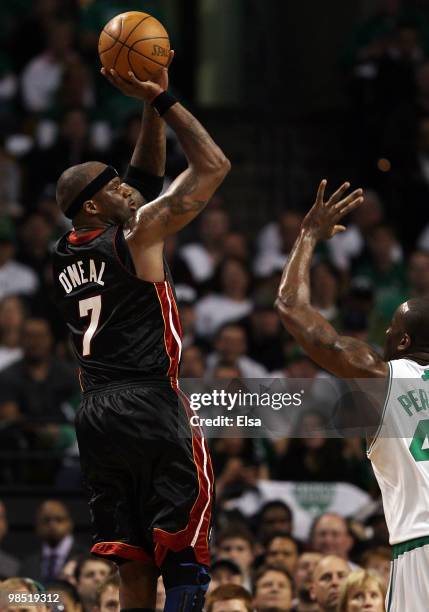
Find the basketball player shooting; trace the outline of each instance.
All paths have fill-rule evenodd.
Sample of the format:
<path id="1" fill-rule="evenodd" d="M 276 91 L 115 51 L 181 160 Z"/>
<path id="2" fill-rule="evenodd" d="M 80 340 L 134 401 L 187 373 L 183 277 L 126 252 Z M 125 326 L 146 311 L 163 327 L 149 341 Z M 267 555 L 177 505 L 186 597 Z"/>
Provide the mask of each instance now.
<path id="1" fill-rule="evenodd" d="M 383 408 L 380 412 L 377 432 L 369 442 L 368 454 L 381 490 L 385 515 L 393 551 L 390 582 L 386 602 L 386 609 L 391 612 L 423 612 L 428 609 L 429 593 L 429 450 L 425 445 L 429 432 L 429 398 L 429 298 L 412 299 L 402 304 L 397 310 L 386 333 L 383 358 L 368 345 L 354 338 L 339 335 L 335 330 L 311 305 L 309 273 L 314 249 L 319 241 L 328 239 L 345 229 L 340 220 L 362 203 L 362 189 L 345 196 L 350 184 L 345 183 L 325 202 L 326 181 L 321 181 L 315 203 L 303 221 L 300 234 L 289 257 L 281 280 L 276 307 L 285 327 L 313 360 L 326 370 L 339 377 L 362 379 L 386 379 L 387 391 Z"/>
<path id="2" fill-rule="evenodd" d="M 121 580 L 120 595 L 121 610 L 154 610 L 158 575 L 162 574 L 166 591 L 165 611 L 197 612 L 201 610 L 209 579 L 207 568 L 209 564 L 208 536 L 212 510 L 213 476 L 207 443 L 200 433 L 190 427 L 186 403 L 177 385 L 181 346 L 181 328 L 171 280 L 163 259 L 163 240 L 187 225 L 201 212 L 230 169 L 229 161 L 195 117 L 167 92 L 167 74 L 165 69 L 158 82 L 141 82 L 132 74 L 127 82 L 112 71 L 103 75 L 124 93 L 144 101 L 150 116 L 156 111 L 162 118 L 152 116 L 146 127 L 151 133 L 151 146 L 145 153 L 142 139 L 133 155 L 131 174 L 138 179 L 133 183 L 146 198 L 147 178 L 160 173 L 160 162 L 165 159 L 159 123 L 167 123 L 176 133 L 188 160 L 188 168 L 173 182 L 164 195 L 138 208 L 136 194 L 127 175 L 125 184 L 113 168 L 97 162 L 90 162 L 69 168 L 60 177 L 57 187 L 57 201 L 62 210 L 73 222 L 73 230 L 62 237 L 56 246 L 53 258 L 56 295 L 72 337 L 74 351 L 79 362 L 83 397 L 76 419 L 76 426 L 83 477 L 89 492 L 89 503 L 94 531 L 93 553 L 118 563 Z M 151 166 L 147 156 L 158 155 L 158 162 Z"/>

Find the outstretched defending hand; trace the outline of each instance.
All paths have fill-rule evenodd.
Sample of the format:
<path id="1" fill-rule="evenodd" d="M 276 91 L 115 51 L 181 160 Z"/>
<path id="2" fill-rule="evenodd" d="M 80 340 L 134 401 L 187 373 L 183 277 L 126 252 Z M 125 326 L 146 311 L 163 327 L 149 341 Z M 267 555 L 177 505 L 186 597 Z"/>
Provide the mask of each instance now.
<path id="1" fill-rule="evenodd" d="M 327 240 L 331 238 L 336 234 L 346 230 L 345 226 L 337 224 L 341 219 L 348 214 L 361 205 L 363 201 L 363 189 L 354 190 L 349 196 L 343 198 L 344 194 L 350 187 L 350 183 L 346 182 L 331 196 L 327 202 L 324 201 L 325 192 L 327 181 L 323 179 L 319 186 L 315 203 L 305 217 L 302 224 L 302 229 L 312 234 L 318 240 Z"/>
<path id="2" fill-rule="evenodd" d="M 151 103 L 159 94 L 168 89 L 168 69 L 174 57 L 174 51 L 171 49 L 167 67 L 162 69 L 158 76 L 152 81 L 139 81 L 132 71 L 128 73 L 129 80 L 123 79 L 113 68 L 109 71 L 103 67 L 100 72 L 106 77 L 108 81 L 126 95 L 132 97 Z"/>

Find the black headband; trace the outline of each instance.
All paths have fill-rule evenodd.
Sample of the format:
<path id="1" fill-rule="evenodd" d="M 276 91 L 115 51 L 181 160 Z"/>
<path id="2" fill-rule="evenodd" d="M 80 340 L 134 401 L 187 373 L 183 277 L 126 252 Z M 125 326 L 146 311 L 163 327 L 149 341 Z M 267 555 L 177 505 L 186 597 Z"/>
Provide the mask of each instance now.
<path id="1" fill-rule="evenodd" d="M 108 166 L 98 175 L 81 191 L 64 212 L 65 216 L 71 219 L 79 212 L 84 202 L 90 199 L 111 180 L 119 176 L 117 171 L 112 166 Z"/>

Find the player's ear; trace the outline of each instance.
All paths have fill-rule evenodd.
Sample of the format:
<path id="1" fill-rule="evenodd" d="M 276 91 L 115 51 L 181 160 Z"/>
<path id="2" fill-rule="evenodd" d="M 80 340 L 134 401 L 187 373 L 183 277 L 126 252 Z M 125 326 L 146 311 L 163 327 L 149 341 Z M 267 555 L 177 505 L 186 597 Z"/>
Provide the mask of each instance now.
<path id="1" fill-rule="evenodd" d="M 98 212 L 96 202 L 93 200 L 88 200 L 84 202 L 83 206 L 83 210 L 88 214 L 94 215 Z"/>
<path id="2" fill-rule="evenodd" d="M 409 348 L 411 344 L 411 339 L 408 333 L 405 332 L 401 338 L 401 339 L 398 346 L 398 350 L 403 352 Z"/>

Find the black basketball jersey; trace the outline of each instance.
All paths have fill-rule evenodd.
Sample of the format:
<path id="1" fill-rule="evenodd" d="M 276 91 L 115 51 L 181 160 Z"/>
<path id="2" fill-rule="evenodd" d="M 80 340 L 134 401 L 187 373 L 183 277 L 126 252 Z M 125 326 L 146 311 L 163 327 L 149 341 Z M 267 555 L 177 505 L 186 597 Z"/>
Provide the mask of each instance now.
<path id="1" fill-rule="evenodd" d="M 112 226 L 104 230 L 95 230 L 82 235 L 70 232 L 61 238 L 55 247 L 53 258 L 53 269 L 56 299 L 71 333 L 75 353 L 81 368 L 81 383 L 84 390 L 101 387 L 113 382 L 142 381 L 162 377 L 177 377 L 181 348 L 181 326 L 173 289 L 168 272 L 165 282 L 148 282 L 137 278 L 122 227 Z"/>

